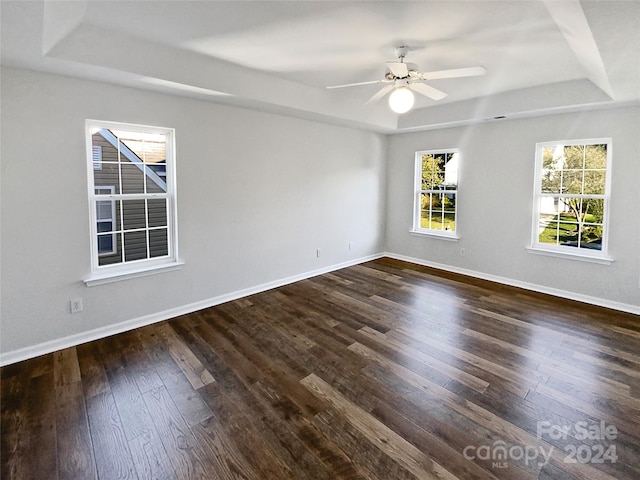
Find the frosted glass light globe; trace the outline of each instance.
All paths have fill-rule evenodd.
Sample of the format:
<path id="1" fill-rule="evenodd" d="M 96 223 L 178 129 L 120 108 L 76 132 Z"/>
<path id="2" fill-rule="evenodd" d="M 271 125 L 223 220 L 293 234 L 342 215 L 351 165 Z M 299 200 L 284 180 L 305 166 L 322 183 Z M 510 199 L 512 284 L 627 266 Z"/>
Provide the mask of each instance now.
<path id="1" fill-rule="evenodd" d="M 410 89 L 404 86 L 396 88 L 391 94 L 389 98 L 389 105 L 392 111 L 399 114 L 405 113 L 411 109 L 414 103 L 414 96 Z"/>

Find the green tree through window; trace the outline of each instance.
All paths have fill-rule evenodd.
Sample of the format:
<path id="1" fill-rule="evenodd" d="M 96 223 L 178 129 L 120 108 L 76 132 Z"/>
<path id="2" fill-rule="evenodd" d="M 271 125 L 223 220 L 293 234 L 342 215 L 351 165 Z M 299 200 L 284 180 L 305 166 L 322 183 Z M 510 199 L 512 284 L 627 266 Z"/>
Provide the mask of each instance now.
<path id="1" fill-rule="evenodd" d="M 458 150 L 448 150 L 446 151 L 425 151 L 416 153 L 416 172 L 417 176 L 416 183 L 417 187 L 414 209 L 414 231 L 426 233 L 436 233 L 448 235 L 454 235 L 456 227 L 457 174 L 459 155 Z"/>
<path id="2" fill-rule="evenodd" d="M 536 235 L 533 245 L 575 248 L 585 250 L 602 251 L 605 240 L 605 214 L 608 195 L 607 188 L 608 169 L 610 165 L 610 141 L 596 141 L 547 143 L 538 145 L 539 184 L 537 188 Z"/>

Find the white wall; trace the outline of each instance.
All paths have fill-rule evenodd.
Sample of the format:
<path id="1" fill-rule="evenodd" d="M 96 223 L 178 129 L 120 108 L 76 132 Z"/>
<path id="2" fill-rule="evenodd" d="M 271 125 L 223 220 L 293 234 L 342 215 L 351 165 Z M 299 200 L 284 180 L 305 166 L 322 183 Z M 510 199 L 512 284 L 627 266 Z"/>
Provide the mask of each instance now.
<path id="1" fill-rule="evenodd" d="M 384 179 L 387 139 L 381 135 L 231 107 L 53 75 L 2 68 L 1 207 L 1 353 L 5 354 L 94 331 L 108 331 L 112 326 L 216 298 L 220 296 L 365 257 L 383 250 Z M 90 271 L 84 123 L 86 118 L 171 127 L 176 128 L 179 235 L 180 256 L 186 263 L 181 270 L 87 288 L 82 281 Z M 84 299 L 84 312 L 70 315 L 69 300 L 78 296 Z"/>
<path id="2" fill-rule="evenodd" d="M 540 290 L 568 292 L 572 298 L 592 297 L 596 303 L 640 307 L 639 269 L 640 224 L 638 220 L 640 203 L 640 108 L 624 108 L 514 120 L 504 120 L 471 126 L 393 136 L 389 143 L 386 238 L 388 252 L 446 266 L 450 269 L 476 273 L 487 278 L 499 277 L 515 284 L 541 286 Z M 610 208 L 609 254 L 616 260 L 610 265 L 602 265 L 527 253 L 525 247 L 530 244 L 535 146 L 536 142 L 585 138 L 613 137 L 612 192 Z M 419 150 L 449 148 L 460 147 L 462 155 L 459 178 L 458 224 L 459 242 L 454 242 L 409 234 L 412 223 L 414 153 Z M 466 256 L 459 255 L 462 247 Z"/>

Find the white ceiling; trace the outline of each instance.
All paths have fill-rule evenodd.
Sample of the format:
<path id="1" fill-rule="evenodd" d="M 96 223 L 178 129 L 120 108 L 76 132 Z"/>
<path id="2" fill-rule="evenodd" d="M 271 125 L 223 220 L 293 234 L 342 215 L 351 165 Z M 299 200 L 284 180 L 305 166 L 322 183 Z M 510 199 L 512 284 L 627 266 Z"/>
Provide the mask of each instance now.
<path id="1" fill-rule="evenodd" d="M 640 1 L 517 0 L 513 1 L 192 1 L 5 1 L 1 1 L 2 41 L 1 60 L 4 65 L 65 74 L 199 98 L 386 132 L 409 131 L 482 121 L 498 116 L 516 117 L 640 102 Z M 482 65 L 488 70 L 485 76 L 430 81 L 430 85 L 449 93 L 445 99 L 439 101 L 418 97 L 414 110 L 401 116 L 392 113 L 384 100 L 367 106 L 364 102 L 380 88 L 378 84 L 335 90 L 324 89 L 329 85 L 383 79 L 386 61 L 395 61 L 393 47 L 403 44 L 413 47 L 406 60 L 416 64 L 422 72 Z"/>

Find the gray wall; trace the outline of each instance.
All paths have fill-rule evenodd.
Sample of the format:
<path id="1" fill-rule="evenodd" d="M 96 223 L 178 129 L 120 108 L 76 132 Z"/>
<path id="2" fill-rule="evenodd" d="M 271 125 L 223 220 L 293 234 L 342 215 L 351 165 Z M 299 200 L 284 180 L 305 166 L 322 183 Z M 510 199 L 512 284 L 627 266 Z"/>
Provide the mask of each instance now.
<path id="1" fill-rule="evenodd" d="M 604 304 L 614 302 L 636 306 L 640 305 L 639 270 L 640 233 L 638 209 L 640 205 L 640 108 L 621 108 L 523 119 L 498 121 L 471 126 L 393 136 L 389 141 L 386 238 L 388 251 L 467 272 L 476 272 L 487 277 L 500 277 L 518 283 L 552 289 L 605 300 Z M 536 142 L 611 136 L 613 140 L 612 187 L 610 211 L 609 253 L 615 259 L 611 265 L 603 265 L 528 253 L 525 247 L 530 244 L 535 146 Z M 461 148 L 462 158 L 459 173 L 458 223 L 459 242 L 454 242 L 409 234 L 412 218 L 414 153 L 419 150 L 450 148 Z M 462 247 L 466 255 L 459 255 Z"/>
<path id="2" fill-rule="evenodd" d="M 0 352 L 33 351 L 96 332 L 106 334 L 128 322 L 145 321 L 244 290 L 355 261 L 383 251 L 462 270 L 627 305 L 640 306 L 639 236 L 640 108 L 617 109 L 512 120 L 435 131 L 387 136 L 286 117 L 60 76 L 3 68 L 1 126 L 1 335 Z M 176 128 L 180 257 L 186 262 L 181 270 L 92 287 L 83 284 L 90 270 L 84 122 L 87 118 Z M 609 245 L 614 264 L 601 265 L 529 254 L 535 143 L 541 141 L 613 136 L 613 183 Z M 417 150 L 459 147 L 463 154 L 459 183 L 458 243 L 411 235 L 414 154 Z M 83 313 L 69 314 L 69 300 L 80 297 L 85 301 Z"/>
<path id="3" fill-rule="evenodd" d="M 1 245 L 1 352 L 5 353 L 116 325 L 124 322 L 215 298 L 226 294 L 365 257 L 383 250 L 384 175 L 387 137 L 371 133 L 241 109 L 60 76 L 2 68 L 1 206 L 2 232 Z M 181 270 L 87 288 L 82 281 L 90 274 L 89 230 L 84 123 L 87 118 L 176 128 L 178 213 L 180 257 L 186 262 Z M 84 298 L 84 312 L 69 314 L 69 299 Z"/>

